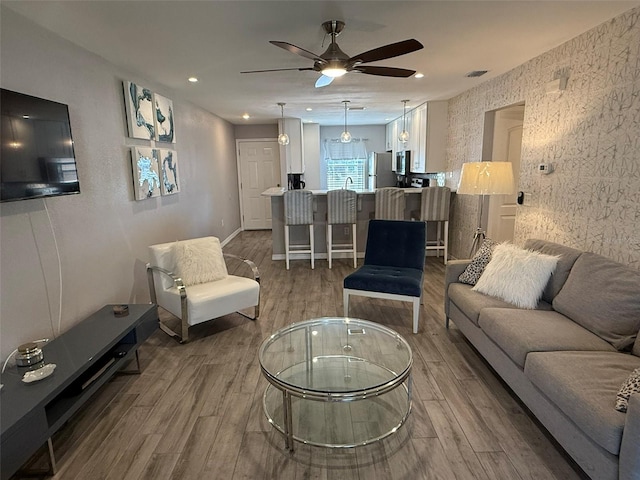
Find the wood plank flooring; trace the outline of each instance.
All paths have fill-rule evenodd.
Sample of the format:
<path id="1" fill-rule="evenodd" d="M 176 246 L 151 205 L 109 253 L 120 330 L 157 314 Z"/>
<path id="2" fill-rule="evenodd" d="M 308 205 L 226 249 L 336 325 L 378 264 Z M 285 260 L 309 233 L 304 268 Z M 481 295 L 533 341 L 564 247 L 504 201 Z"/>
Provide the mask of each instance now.
<path id="1" fill-rule="evenodd" d="M 268 383 L 261 376 L 257 356 L 259 345 L 271 332 L 293 322 L 316 317 L 342 315 L 342 279 L 353 270 L 348 260 L 336 260 L 331 271 L 325 261 L 318 260 L 313 271 L 308 261 L 295 260 L 287 272 L 283 261 L 271 261 L 271 231 L 242 232 L 225 247 L 225 251 L 253 259 L 261 271 L 261 316 L 255 323 L 235 314 L 190 329 L 191 342 L 182 346 L 158 330 L 140 349 L 142 375 L 115 376 L 53 439 L 59 471 L 54 480 L 132 479 L 291 479 L 352 480 L 403 479 L 523 479 L 581 479 L 586 478 L 519 403 L 454 326 L 444 329 L 443 296 L 444 267 L 441 259 L 428 257 L 419 334 L 411 334 L 411 304 L 353 297 L 350 316 L 376 321 L 400 332 L 410 344 L 414 355 L 413 378 L 413 409 L 406 423 L 397 433 L 380 442 L 356 449 L 334 450 L 297 444 L 294 454 L 285 450 L 283 437 L 270 426 L 263 414 L 262 395 Z M 41 454 L 34 464 L 43 462 Z"/>

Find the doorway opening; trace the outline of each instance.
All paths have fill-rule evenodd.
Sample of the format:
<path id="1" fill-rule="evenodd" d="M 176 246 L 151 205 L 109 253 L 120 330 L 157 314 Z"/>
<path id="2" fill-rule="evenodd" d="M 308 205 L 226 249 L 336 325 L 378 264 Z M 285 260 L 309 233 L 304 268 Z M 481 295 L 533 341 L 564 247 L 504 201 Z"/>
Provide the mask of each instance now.
<path id="1" fill-rule="evenodd" d="M 517 208 L 517 193 L 519 186 L 520 166 L 525 104 L 524 102 L 485 113 L 482 156 L 484 161 L 507 161 L 512 163 L 514 178 L 514 193 L 510 195 L 496 195 L 486 197 L 483 210 L 487 213 L 481 221 L 488 237 L 497 242 L 513 241 Z"/>

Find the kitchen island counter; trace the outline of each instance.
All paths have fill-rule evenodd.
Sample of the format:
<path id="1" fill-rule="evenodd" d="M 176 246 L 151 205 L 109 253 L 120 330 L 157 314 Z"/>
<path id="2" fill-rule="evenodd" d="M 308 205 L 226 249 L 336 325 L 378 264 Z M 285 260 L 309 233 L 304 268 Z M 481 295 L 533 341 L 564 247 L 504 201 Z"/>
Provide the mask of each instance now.
<path id="1" fill-rule="evenodd" d="M 273 187 L 260 194 L 271 198 L 272 230 L 272 260 L 285 260 L 284 235 L 284 204 L 283 195 L 287 188 Z M 314 196 L 314 227 L 315 259 L 327 259 L 326 237 L 327 217 L 327 190 L 310 190 Z M 359 258 L 364 256 L 368 226 L 368 221 L 375 217 L 375 190 L 356 190 L 358 195 L 357 206 L 357 250 Z M 416 212 L 419 216 L 422 188 L 405 188 L 405 220 L 411 219 L 411 212 Z M 308 244 L 308 228 L 295 226 L 291 228 L 290 238 L 292 244 Z M 350 243 L 350 226 L 333 227 L 333 244 Z M 309 254 L 299 253 L 293 253 L 290 259 L 309 259 Z M 333 258 L 345 258 L 350 255 L 343 253 L 335 253 Z"/>

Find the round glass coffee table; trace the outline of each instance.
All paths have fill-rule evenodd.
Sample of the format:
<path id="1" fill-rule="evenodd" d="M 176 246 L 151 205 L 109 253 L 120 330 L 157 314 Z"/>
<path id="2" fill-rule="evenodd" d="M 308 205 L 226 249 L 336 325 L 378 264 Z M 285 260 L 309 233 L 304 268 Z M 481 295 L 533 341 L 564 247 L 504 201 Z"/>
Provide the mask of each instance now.
<path id="1" fill-rule="evenodd" d="M 408 417 L 411 407 L 411 380 L 412 352 L 406 340 L 393 330 L 378 324 L 360 319 L 337 317 L 325 317 L 292 324 L 279 330 L 264 341 L 259 350 L 259 359 L 262 373 L 269 382 L 263 397 L 264 412 L 269 422 L 285 436 L 286 448 L 293 450 L 293 440 L 322 447 L 343 448 L 360 446 L 383 439 L 398 430 Z"/>

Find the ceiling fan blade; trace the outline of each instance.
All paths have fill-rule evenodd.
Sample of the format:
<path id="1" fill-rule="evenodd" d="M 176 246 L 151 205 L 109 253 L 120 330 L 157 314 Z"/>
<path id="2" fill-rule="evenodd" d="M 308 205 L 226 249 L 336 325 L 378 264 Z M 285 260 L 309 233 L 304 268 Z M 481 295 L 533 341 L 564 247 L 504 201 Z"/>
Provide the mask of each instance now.
<path id="1" fill-rule="evenodd" d="M 352 57 L 349 60 L 349 64 L 352 65 L 359 63 L 367 63 L 386 59 L 410 53 L 422 49 L 423 45 L 418 41 L 414 39 L 411 39 L 379 47 Z"/>
<path id="2" fill-rule="evenodd" d="M 322 87 L 327 86 L 333 82 L 334 78 L 325 75 L 321 75 L 318 79 L 315 84 L 315 88 L 319 88 Z"/>
<path id="3" fill-rule="evenodd" d="M 416 73 L 416 70 L 411 70 L 399 68 L 376 66 L 364 66 L 356 66 L 351 70 L 371 75 L 394 77 L 400 77 L 405 78 L 410 77 Z"/>
<path id="4" fill-rule="evenodd" d="M 261 70 L 247 71 L 243 71 L 239 73 L 261 73 L 266 72 L 287 71 L 301 71 L 314 70 L 314 69 L 310 67 L 306 67 L 304 68 L 291 68 L 273 69 Z"/>
<path id="5" fill-rule="evenodd" d="M 270 43 L 274 45 L 284 49 L 290 52 L 323 64 L 327 62 L 319 56 L 309 51 L 303 49 L 292 44 L 286 42 L 278 41 L 270 41 Z"/>

